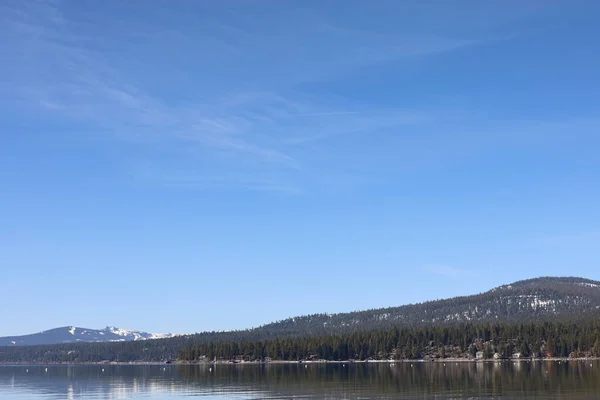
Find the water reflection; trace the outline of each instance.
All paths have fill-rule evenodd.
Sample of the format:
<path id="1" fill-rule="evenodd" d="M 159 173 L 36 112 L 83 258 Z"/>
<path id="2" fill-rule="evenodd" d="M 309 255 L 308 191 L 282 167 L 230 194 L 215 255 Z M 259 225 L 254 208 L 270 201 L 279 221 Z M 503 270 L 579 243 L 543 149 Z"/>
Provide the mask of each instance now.
<path id="1" fill-rule="evenodd" d="M 95 366 L 0 366 L 0 399 L 120 399 L 140 397 L 150 397 L 156 399 L 173 399 L 191 396 L 202 396 L 206 398 L 279 399 L 298 397 L 326 399 L 353 399 L 364 398 L 379 399 L 402 398 L 539 398 L 568 399 L 600 398 L 600 362 L 576 362 L 461 363 L 339 364 L 230 365 L 202 366 L 171 365 L 167 366 Z"/>

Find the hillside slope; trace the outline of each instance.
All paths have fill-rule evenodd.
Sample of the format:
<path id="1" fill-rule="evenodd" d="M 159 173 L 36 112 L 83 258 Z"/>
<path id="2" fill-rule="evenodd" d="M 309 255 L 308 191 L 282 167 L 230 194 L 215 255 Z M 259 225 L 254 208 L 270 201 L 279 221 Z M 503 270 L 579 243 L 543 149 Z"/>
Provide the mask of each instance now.
<path id="1" fill-rule="evenodd" d="M 256 329 L 269 334 L 276 332 L 280 334 L 288 333 L 313 334 L 345 332 L 368 329 L 378 329 L 393 326 L 419 326 L 431 324 L 448 324 L 470 322 L 485 322 L 489 321 L 514 322 L 543 318 L 577 315 L 596 311 L 600 311 L 600 282 L 582 278 L 568 277 L 544 277 L 515 282 L 501 286 L 480 294 L 395 307 L 336 314 L 317 314 L 292 318 L 265 325 Z"/>

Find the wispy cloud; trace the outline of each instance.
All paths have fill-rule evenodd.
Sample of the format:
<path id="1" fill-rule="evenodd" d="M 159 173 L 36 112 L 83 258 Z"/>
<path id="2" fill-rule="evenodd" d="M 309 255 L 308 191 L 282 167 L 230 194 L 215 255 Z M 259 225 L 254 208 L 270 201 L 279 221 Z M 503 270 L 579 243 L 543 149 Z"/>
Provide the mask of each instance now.
<path id="1" fill-rule="evenodd" d="M 155 177 L 168 184 L 186 182 L 198 185 L 229 184 L 300 191 L 303 174 L 315 173 L 317 156 L 322 170 L 335 171 L 345 160 L 339 149 L 349 137 L 364 137 L 409 131 L 438 122 L 440 116 L 427 110 L 395 108 L 303 89 L 304 84 L 338 79 L 379 63 L 451 52 L 482 43 L 485 39 L 397 29 L 395 24 L 379 30 L 348 28 L 309 8 L 257 3 L 243 5 L 245 12 L 235 12 L 207 2 L 191 13 L 186 4 L 168 5 L 168 16 L 159 9 L 164 3 L 132 7 L 116 1 L 107 7 L 124 18 L 115 18 L 79 11 L 58 0 L 29 2 L 9 0 L 0 5 L 1 31 L 5 37 L 9 62 L 0 67 L 0 72 L 12 77 L 9 92 L 28 100 L 34 113 L 37 107 L 58 118 L 75 122 L 91 135 L 110 131 L 114 138 L 138 144 L 150 165 Z M 267 9 L 278 18 L 268 16 Z"/>
<path id="2" fill-rule="evenodd" d="M 331 112 L 309 113 L 299 114 L 299 116 L 315 116 L 334 115 L 347 115 L 358 114 L 358 112 L 354 111 L 349 111 L 343 112 L 345 111 L 341 111 L 337 112 Z"/>
<path id="3" fill-rule="evenodd" d="M 175 165 L 166 166 L 161 164 L 158 167 L 148 159 L 130 163 L 129 170 L 134 179 L 143 185 L 152 187 L 157 185 L 174 188 L 194 190 L 227 189 L 240 189 L 261 192 L 271 192 L 286 195 L 298 195 L 303 194 L 302 189 L 288 182 L 284 179 L 265 179 L 254 173 L 241 173 L 237 171 L 226 170 L 219 173 L 205 173 L 189 164 L 182 167 Z"/>

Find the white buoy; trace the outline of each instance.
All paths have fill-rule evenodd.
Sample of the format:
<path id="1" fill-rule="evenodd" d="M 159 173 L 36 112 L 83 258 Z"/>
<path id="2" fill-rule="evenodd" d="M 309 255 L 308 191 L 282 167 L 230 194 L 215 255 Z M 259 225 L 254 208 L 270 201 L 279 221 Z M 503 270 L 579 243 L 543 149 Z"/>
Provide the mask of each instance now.
<path id="1" fill-rule="evenodd" d="M 45 372 L 49 371 L 48 370 L 48 368 L 45 368 Z"/>
<path id="2" fill-rule="evenodd" d="M 209 368 L 209 372 L 213 371 L 212 370 L 212 368 Z"/>
<path id="3" fill-rule="evenodd" d="M 103 367 L 101 371 L 104 372 L 104 368 Z"/>
<path id="4" fill-rule="evenodd" d="M 26 369 L 27 374 L 28 373 L 28 369 Z"/>

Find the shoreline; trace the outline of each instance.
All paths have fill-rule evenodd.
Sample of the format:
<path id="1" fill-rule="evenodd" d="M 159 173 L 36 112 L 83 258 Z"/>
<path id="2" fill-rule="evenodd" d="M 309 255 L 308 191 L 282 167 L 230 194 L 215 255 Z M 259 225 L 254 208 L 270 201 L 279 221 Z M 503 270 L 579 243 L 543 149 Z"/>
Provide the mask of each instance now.
<path id="1" fill-rule="evenodd" d="M 486 359 L 482 360 L 458 358 L 450 358 L 430 360 L 418 359 L 392 360 L 329 360 L 307 361 L 286 361 L 282 360 L 260 361 L 242 361 L 238 362 L 228 361 L 206 362 L 175 361 L 171 362 L 152 361 L 112 362 L 108 361 L 98 362 L 50 362 L 46 363 L 28 362 L 0 362 L 0 366 L 71 366 L 75 365 L 122 366 L 145 366 L 176 366 L 195 365 L 200 366 L 223 365 L 275 365 L 302 364 L 306 365 L 341 364 L 397 364 L 416 363 L 420 364 L 473 363 L 479 364 L 488 363 L 503 363 L 550 362 L 570 362 L 593 361 L 600 361 L 600 357 L 566 358 L 532 358 L 510 359 Z"/>

